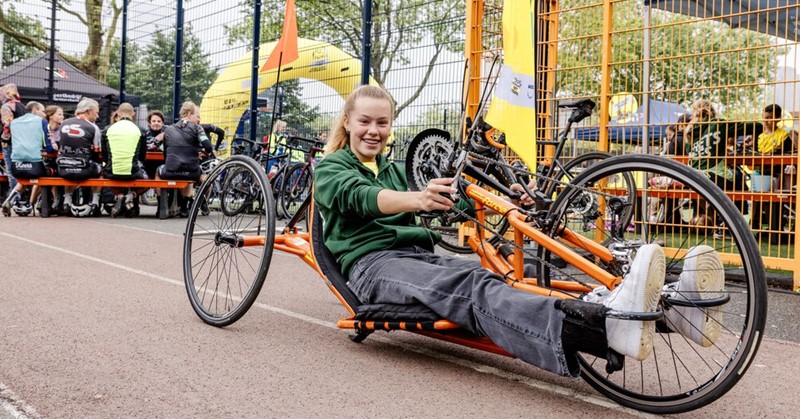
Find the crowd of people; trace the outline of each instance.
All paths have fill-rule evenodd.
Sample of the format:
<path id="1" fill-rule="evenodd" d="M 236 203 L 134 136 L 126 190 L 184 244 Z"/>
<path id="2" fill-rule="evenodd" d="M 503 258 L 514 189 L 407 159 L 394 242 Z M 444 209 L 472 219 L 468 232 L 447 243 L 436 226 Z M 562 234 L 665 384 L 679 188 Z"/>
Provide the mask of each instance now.
<path id="1" fill-rule="evenodd" d="M 200 108 L 189 100 L 181 106 L 178 122 L 165 127 L 165 116 L 159 111 L 151 111 L 147 116 L 148 129 L 143 131 L 135 124 L 136 112 L 132 105 L 123 102 L 112 116 L 110 125 L 101 130 L 96 124 L 100 111 L 99 102 L 85 97 L 77 105 L 73 117 L 64 120 L 64 110 L 58 106 L 45 106 L 33 100 L 24 105 L 15 85 L 9 84 L 0 88 L 3 155 L 10 191 L 0 207 L 4 216 L 11 216 L 12 210 L 22 216 L 32 213 L 39 194 L 38 186 L 33 186 L 29 192 L 17 179 L 35 179 L 47 176 L 58 176 L 70 180 L 101 178 L 120 180 L 160 179 L 173 180 L 188 180 L 198 184 L 204 180 L 200 164 L 202 158 L 213 157 L 214 150 L 207 133 L 214 133 L 217 137 L 217 148 L 224 137 L 224 131 L 213 125 L 200 125 Z M 75 198 L 81 198 L 86 191 L 75 192 L 74 188 L 66 187 L 61 194 L 54 190 L 52 213 L 77 216 L 101 215 L 101 188 L 91 187 L 91 198 L 74 202 Z M 147 190 L 140 188 L 112 188 L 113 201 L 112 216 L 137 216 L 139 211 L 137 196 Z M 194 188 L 191 184 L 180 191 L 180 214 L 185 217 L 192 200 Z M 163 153 L 163 162 L 147 160 L 147 151 L 159 151 Z"/>
<path id="2" fill-rule="evenodd" d="M 667 127 L 667 136 L 659 154 L 670 156 L 687 156 L 690 166 L 704 173 L 725 192 L 751 191 L 747 181 L 748 171 L 752 175 L 774 177 L 775 188 L 790 190 L 794 185 L 796 169 L 794 165 L 770 164 L 768 160 L 753 167 L 742 167 L 731 157 L 745 155 L 772 156 L 794 154 L 798 149 L 798 132 L 778 126 L 783 117 L 783 110 L 778 104 L 770 104 L 763 109 L 761 122 L 731 122 L 719 117 L 713 104 L 707 100 L 697 100 L 692 104 L 691 113 L 680 115 L 675 124 Z M 784 217 L 783 210 L 779 202 L 763 203 L 756 199 L 750 205 L 743 201 L 735 202 L 744 215 L 750 214 L 751 226 L 760 238 L 775 244 L 786 243 L 792 234 L 782 232 L 787 225 L 788 217 Z M 688 222 L 695 225 L 719 228 L 717 221 L 707 214 L 699 214 Z M 656 217 L 658 199 L 649 203 L 652 217 Z M 656 186 L 665 179 L 652 179 L 651 184 Z M 769 224 L 768 228 L 764 229 L 764 224 Z M 671 214 L 662 214 L 663 218 Z"/>

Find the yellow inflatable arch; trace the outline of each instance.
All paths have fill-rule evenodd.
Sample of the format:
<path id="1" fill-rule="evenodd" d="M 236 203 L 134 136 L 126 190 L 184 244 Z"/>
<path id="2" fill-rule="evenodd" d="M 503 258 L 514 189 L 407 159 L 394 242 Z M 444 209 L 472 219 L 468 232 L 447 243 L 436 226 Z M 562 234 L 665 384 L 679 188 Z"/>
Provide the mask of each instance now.
<path id="1" fill-rule="evenodd" d="M 361 82 L 361 61 L 325 42 L 298 38 L 299 59 L 281 66 L 280 77 L 281 81 L 303 78 L 315 79 L 324 83 L 334 89 L 344 98 Z M 226 138 L 234 134 L 244 112 L 249 108 L 250 103 L 252 52 L 242 56 L 224 69 L 205 94 L 200 105 L 202 122 L 214 124 L 226 131 Z M 262 93 L 277 82 L 277 68 L 258 74 L 258 90 Z M 259 66 L 263 64 L 276 46 L 277 41 L 259 45 Z M 223 153 L 218 157 L 228 157 L 230 146 Z M 375 79 L 370 78 L 370 85 L 376 85 Z"/>

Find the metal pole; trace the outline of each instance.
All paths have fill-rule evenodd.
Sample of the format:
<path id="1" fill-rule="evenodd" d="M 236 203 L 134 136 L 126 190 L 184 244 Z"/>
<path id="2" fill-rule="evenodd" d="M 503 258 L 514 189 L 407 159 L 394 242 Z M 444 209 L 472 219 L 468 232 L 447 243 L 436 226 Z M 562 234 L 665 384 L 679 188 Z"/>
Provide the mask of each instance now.
<path id="1" fill-rule="evenodd" d="M 51 0 L 51 17 L 50 40 L 49 63 L 48 81 L 47 94 L 48 102 L 53 104 L 54 98 L 54 92 L 55 48 L 56 17 L 56 0 Z"/>
<path id="2" fill-rule="evenodd" d="M 372 0 L 364 0 L 362 12 L 363 12 L 362 27 L 362 58 L 361 85 L 368 85 L 371 66 L 371 48 L 372 44 L 371 40 L 372 22 Z"/>
<path id="3" fill-rule="evenodd" d="M 642 82 L 644 113 L 644 119 L 646 126 L 642 128 L 643 153 L 650 154 L 650 126 L 651 122 L 650 117 L 650 74 L 651 70 L 650 66 L 651 52 L 651 20 L 650 5 L 644 7 L 643 14 L 644 27 L 643 36 L 643 59 Z"/>
<path id="4" fill-rule="evenodd" d="M 2 69 L 3 68 L 2 57 L 4 49 L 4 47 L 5 35 L 2 33 L 0 33 L 0 69 Z"/>
<path id="5" fill-rule="evenodd" d="M 176 36 L 174 74 L 173 101 L 173 122 L 177 121 L 179 117 L 180 104 L 181 98 L 182 67 L 184 23 L 184 15 L 183 0 L 177 0 Z"/>
<path id="6" fill-rule="evenodd" d="M 128 12 L 128 0 L 123 0 L 122 23 L 121 53 L 120 73 L 119 94 L 119 102 L 122 103 L 126 101 L 125 93 L 126 71 L 127 47 L 127 34 Z"/>
<path id="7" fill-rule="evenodd" d="M 258 113 L 259 71 L 259 60 L 260 32 L 261 28 L 260 25 L 262 4 L 262 0 L 255 0 L 254 11 L 253 17 L 254 21 L 253 30 L 253 47 L 252 58 L 251 81 L 250 114 L 250 140 L 255 142 L 256 138 L 257 119 Z"/>
<path id="8" fill-rule="evenodd" d="M 272 130 L 274 126 L 276 114 L 276 106 L 278 95 L 280 80 L 280 76 L 282 61 L 283 49 L 279 53 L 279 60 L 278 64 L 276 77 L 276 81 L 273 87 L 275 89 L 273 101 L 272 112 L 269 131 L 268 136 L 272 136 Z"/>
<path id="9" fill-rule="evenodd" d="M 650 117 L 650 75 L 651 69 L 650 65 L 651 53 L 651 7 L 649 4 L 644 7 L 643 14 L 644 29 L 643 34 L 643 54 L 642 87 L 643 94 L 642 97 L 644 108 L 644 126 L 642 126 L 642 150 L 644 154 L 651 154 L 650 133 L 651 122 Z M 648 192 L 647 187 L 643 188 L 640 202 L 641 208 L 648 208 Z M 647 240 L 647 225 L 646 222 L 641 232 L 642 240 Z M 647 219 L 647 213 L 644 218 Z"/>

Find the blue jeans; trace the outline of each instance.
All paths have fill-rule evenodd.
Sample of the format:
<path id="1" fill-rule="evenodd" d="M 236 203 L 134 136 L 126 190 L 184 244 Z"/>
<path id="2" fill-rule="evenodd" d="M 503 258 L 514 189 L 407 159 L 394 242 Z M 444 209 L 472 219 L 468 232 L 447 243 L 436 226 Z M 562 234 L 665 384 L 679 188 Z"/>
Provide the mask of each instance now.
<path id="1" fill-rule="evenodd" d="M 14 178 L 11 172 L 12 163 L 11 159 L 12 147 L 11 143 L 7 143 L 9 144 L 3 148 L 3 159 L 5 163 L 6 173 L 5 173 L 8 178 L 9 187 L 9 191 L 13 190 L 17 183 L 16 178 Z"/>
<path id="2" fill-rule="evenodd" d="M 513 289 L 494 273 L 480 267 L 479 261 L 437 255 L 419 247 L 377 251 L 360 258 L 352 267 L 349 277 L 348 285 L 362 302 L 376 304 L 423 304 L 442 317 L 473 333 L 488 337 L 501 348 L 528 363 L 563 376 L 577 376 L 578 371 L 570 371 L 561 339 L 562 325 L 565 314 L 555 307 L 555 299 Z"/>

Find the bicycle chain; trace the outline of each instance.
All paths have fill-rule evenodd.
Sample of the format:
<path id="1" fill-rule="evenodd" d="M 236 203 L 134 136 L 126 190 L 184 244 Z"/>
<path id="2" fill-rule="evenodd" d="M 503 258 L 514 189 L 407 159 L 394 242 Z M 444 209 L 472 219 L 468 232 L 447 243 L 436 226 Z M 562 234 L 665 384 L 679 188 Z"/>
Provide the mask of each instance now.
<path id="1" fill-rule="evenodd" d="M 559 185 L 586 192 L 590 192 L 594 194 L 608 198 L 618 198 L 617 196 L 597 191 L 586 187 L 574 185 L 568 182 L 563 181 L 545 176 L 541 174 L 532 172 L 512 165 L 500 160 L 496 160 L 489 157 L 486 157 L 478 153 L 468 151 L 469 158 L 470 157 L 488 164 L 495 164 L 499 166 L 505 167 L 519 174 L 530 176 L 539 179 L 546 179 Z"/>

